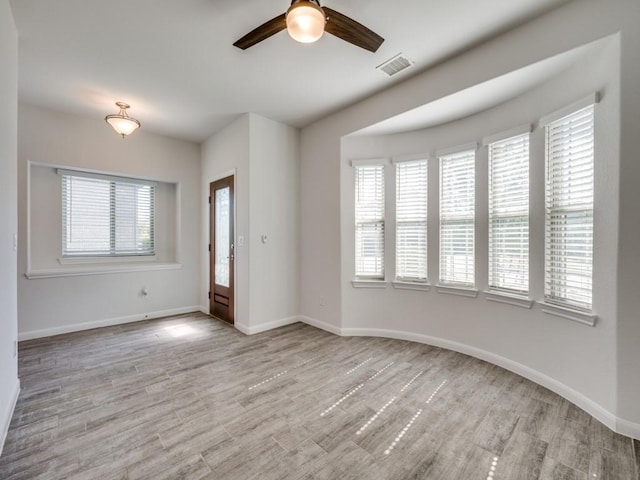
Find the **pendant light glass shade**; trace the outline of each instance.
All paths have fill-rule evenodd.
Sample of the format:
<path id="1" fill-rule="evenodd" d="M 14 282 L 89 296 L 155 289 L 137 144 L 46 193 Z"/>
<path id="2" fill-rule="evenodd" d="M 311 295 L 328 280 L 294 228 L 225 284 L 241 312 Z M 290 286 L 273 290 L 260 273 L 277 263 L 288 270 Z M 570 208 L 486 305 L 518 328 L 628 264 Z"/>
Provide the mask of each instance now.
<path id="1" fill-rule="evenodd" d="M 113 114 L 105 116 L 105 121 L 111 125 L 118 134 L 122 136 L 122 138 L 129 135 L 139 128 L 141 124 L 138 120 L 128 116 L 126 110 L 131 107 L 127 104 L 122 102 L 116 102 L 116 104 L 120 109 L 119 114 Z"/>
<path id="2" fill-rule="evenodd" d="M 326 16 L 320 5 L 308 0 L 296 0 L 287 11 L 286 16 L 286 20 L 287 30 L 290 36 L 295 40 L 302 43 L 311 43 L 316 41 L 322 36 L 326 22 Z"/>

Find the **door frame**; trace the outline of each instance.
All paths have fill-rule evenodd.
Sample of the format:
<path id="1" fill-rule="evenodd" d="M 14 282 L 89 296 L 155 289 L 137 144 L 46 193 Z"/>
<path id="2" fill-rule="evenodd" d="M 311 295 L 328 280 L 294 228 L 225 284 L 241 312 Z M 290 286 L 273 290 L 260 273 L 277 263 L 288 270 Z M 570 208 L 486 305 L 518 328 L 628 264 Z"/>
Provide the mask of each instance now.
<path id="1" fill-rule="evenodd" d="M 206 195 L 209 199 L 208 203 L 209 207 L 207 214 L 208 234 L 208 239 L 210 248 L 208 252 L 208 260 L 207 264 L 209 272 L 208 277 L 208 287 L 209 295 L 213 295 L 214 286 L 211 268 L 212 264 L 213 246 L 215 240 L 212 236 L 213 230 L 213 226 L 211 222 L 213 216 L 214 202 L 210 197 L 211 187 L 213 183 L 229 177 L 233 177 L 233 207 L 231 212 L 233 220 L 233 234 L 232 242 L 235 246 L 234 251 L 234 258 L 232 276 L 233 280 L 233 323 L 228 324 L 232 326 L 236 326 L 237 312 L 237 299 L 238 295 L 237 290 L 237 270 L 236 266 L 237 260 L 237 210 L 236 206 L 237 202 L 237 169 L 234 168 L 227 171 L 214 175 L 208 183 L 209 187 L 207 190 Z M 213 316 L 210 310 L 210 298 L 208 300 L 207 312 Z M 207 202 L 207 198 L 205 198 L 205 203 Z"/>

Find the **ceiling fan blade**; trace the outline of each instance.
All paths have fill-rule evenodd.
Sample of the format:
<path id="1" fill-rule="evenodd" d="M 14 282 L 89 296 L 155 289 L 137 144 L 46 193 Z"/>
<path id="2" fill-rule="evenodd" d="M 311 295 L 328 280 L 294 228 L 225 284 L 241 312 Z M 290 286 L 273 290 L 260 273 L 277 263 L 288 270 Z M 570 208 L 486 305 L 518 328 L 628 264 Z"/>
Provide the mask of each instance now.
<path id="1" fill-rule="evenodd" d="M 233 45 L 244 50 L 258 43 L 283 30 L 286 29 L 286 25 L 285 14 L 282 14 L 266 22 L 253 30 L 235 42 Z"/>
<path id="2" fill-rule="evenodd" d="M 372 52 L 376 52 L 377 50 L 384 41 L 382 37 L 366 27 L 352 19 L 334 10 L 327 7 L 322 7 L 327 16 L 327 22 L 325 27 L 325 31 L 341 39 Z"/>

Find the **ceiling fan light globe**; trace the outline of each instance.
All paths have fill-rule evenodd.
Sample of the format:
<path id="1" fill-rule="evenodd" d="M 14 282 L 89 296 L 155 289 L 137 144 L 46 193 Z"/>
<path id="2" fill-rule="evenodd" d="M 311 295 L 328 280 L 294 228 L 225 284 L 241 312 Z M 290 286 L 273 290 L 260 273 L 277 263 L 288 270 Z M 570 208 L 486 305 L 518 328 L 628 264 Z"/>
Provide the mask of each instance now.
<path id="1" fill-rule="evenodd" d="M 287 30 L 290 36 L 295 40 L 302 43 L 311 43 L 316 41 L 323 35 L 326 22 L 326 17 L 322 8 L 308 0 L 298 0 L 287 10 L 286 19 Z"/>

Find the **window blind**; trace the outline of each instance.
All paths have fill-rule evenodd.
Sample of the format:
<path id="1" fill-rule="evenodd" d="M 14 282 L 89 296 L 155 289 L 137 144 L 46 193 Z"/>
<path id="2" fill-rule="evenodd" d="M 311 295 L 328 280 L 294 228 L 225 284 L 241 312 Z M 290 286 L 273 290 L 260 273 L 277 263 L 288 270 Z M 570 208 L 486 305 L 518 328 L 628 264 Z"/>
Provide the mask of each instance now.
<path id="1" fill-rule="evenodd" d="M 529 276 L 529 132 L 489 144 L 489 288 L 519 294 L 528 294 Z"/>
<path id="2" fill-rule="evenodd" d="M 385 212 L 384 205 L 385 201 L 384 194 L 384 165 L 362 165 L 355 167 L 355 191 L 356 251 L 356 278 L 373 279 L 384 279 L 384 246 Z"/>
<path id="3" fill-rule="evenodd" d="M 439 282 L 444 285 L 472 287 L 475 283 L 474 242 L 475 230 L 474 226 L 475 208 L 475 150 L 469 150 L 440 157 L 440 275 Z"/>
<path id="4" fill-rule="evenodd" d="M 66 171 L 62 175 L 62 190 L 63 256 L 103 256 L 154 255 L 154 219 L 155 187 L 148 183 L 139 183 L 132 179 L 114 179 L 114 177 L 92 176 L 83 172 L 77 175 Z"/>
<path id="5" fill-rule="evenodd" d="M 400 280 L 420 282 L 425 282 L 427 278 L 427 160 L 412 162 L 396 163 L 396 278 Z"/>
<path id="6" fill-rule="evenodd" d="M 545 300 L 549 302 L 588 310 L 592 309 L 593 218 L 594 198 L 594 105 L 589 106 L 548 124 L 545 128 L 546 134 L 546 205 L 545 218 L 546 222 L 545 261 Z"/>

